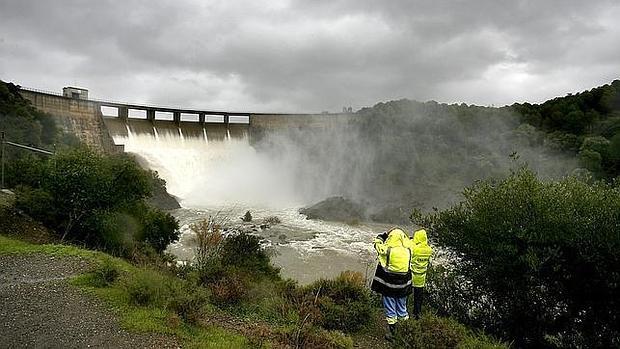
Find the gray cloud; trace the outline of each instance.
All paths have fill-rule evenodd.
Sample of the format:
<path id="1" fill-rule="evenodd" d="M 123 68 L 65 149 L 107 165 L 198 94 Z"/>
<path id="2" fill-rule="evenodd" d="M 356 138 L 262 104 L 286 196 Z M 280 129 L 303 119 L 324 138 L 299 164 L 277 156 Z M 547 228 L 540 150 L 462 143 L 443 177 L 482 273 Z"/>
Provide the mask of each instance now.
<path id="1" fill-rule="evenodd" d="M 344 104 L 359 108 L 384 100 L 403 98 L 500 105 L 525 100 L 534 102 L 607 83 L 617 77 L 620 70 L 620 23 L 620 3 L 612 0 L 588 1 L 489 1 L 365 1 L 361 0 L 301 1 L 112 1 L 87 2 L 74 0 L 48 2 L 0 0 L 0 78 L 35 87 L 58 90 L 65 85 L 80 85 L 89 88 L 94 96 L 118 100 L 234 110 L 314 112 L 324 110 L 339 111 Z"/>

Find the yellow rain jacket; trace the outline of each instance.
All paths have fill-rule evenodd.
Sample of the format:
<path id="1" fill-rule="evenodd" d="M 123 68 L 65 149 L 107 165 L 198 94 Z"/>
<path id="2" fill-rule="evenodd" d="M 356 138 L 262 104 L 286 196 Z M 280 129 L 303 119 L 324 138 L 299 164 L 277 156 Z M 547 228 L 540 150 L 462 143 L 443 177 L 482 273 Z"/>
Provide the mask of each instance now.
<path id="1" fill-rule="evenodd" d="M 410 244 L 408 247 L 410 247 L 412 251 L 411 268 L 412 272 L 413 284 L 414 287 L 425 287 L 426 283 L 426 274 L 427 270 L 433 250 L 428 244 L 427 235 L 426 231 L 422 229 L 414 232 L 413 239 L 409 240 Z"/>
<path id="2" fill-rule="evenodd" d="M 411 243 L 409 238 L 401 229 L 395 228 L 389 232 L 388 237 L 385 242 L 377 238 L 374 240 L 375 248 L 378 254 L 379 263 L 390 272 L 407 272 L 409 269 L 410 258 L 412 257 L 412 252 L 410 249 Z M 388 249 L 389 251 L 389 262 L 388 259 Z"/>

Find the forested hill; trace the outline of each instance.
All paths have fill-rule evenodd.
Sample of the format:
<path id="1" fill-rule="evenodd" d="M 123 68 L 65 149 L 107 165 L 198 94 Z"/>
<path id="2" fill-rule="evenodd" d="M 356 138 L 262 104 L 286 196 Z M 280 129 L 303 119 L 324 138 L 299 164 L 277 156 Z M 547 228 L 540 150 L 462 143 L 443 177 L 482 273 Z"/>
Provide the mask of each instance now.
<path id="1" fill-rule="evenodd" d="M 620 80 L 615 80 L 611 83 L 579 93 L 551 99 L 541 104 L 517 103 L 505 108 L 511 109 L 520 115 L 522 121 L 544 131 L 548 140 L 560 149 L 578 153 L 581 165 L 601 177 L 612 178 L 620 175 Z"/>

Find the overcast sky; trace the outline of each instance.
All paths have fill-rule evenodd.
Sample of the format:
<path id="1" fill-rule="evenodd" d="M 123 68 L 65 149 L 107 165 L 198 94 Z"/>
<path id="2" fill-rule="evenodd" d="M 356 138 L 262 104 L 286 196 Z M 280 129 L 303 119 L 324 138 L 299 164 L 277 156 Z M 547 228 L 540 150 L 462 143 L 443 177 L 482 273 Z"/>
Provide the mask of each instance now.
<path id="1" fill-rule="evenodd" d="M 502 105 L 520 101 L 537 102 L 604 84 L 620 77 L 620 0 L 503 1 L 499 0 L 400 0 L 214 1 L 160 1 L 0 0 L 0 79 L 35 88 L 58 91 L 64 86 L 73 85 L 88 88 L 93 97 L 124 101 L 235 111 L 314 112 L 326 110 L 334 112 L 347 105 L 357 109 L 384 101 L 403 98 L 489 105 Z"/>

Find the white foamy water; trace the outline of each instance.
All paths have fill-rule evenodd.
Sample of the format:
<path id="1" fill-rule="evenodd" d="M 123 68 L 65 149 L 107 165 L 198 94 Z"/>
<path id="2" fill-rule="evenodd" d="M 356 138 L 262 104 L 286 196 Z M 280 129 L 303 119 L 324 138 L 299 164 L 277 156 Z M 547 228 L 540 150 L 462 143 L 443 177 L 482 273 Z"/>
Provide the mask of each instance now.
<path id="1" fill-rule="evenodd" d="M 183 208 L 172 213 L 180 220 L 182 235 L 178 242 L 170 246 L 169 250 L 180 259 L 191 260 L 194 251 L 193 234 L 188 226 L 201 219 L 215 217 L 232 227 L 243 224 L 239 218 L 249 209 L 258 225 L 265 217 L 276 216 L 283 222 L 264 230 L 256 227 L 256 233 L 267 239 L 277 252 L 272 261 L 281 268 L 284 275 L 306 283 L 321 277 L 333 277 L 345 269 L 363 271 L 367 269 L 366 263 L 373 260 L 371 241 L 376 232 L 388 228 L 383 225 L 368 225 L 350 226 L 345 224 L 308 219 L 298 212 L 299 208 L 308 204 L 295 189 L 304 184 L 295 182 L 295 172 L 259 153 L 249 143 L 247 137 L 232 139 L 229 132 L 223 141 L 214 141 L 203 138 L 183 137 L 162 132 L 153 134 L 138 134 L 134 132 L 125 137 L 115 137 L 116 144 L 124 144 L 126 152 L 137 154 L 166 181 L 168 191 L 179 198 Z"/>

